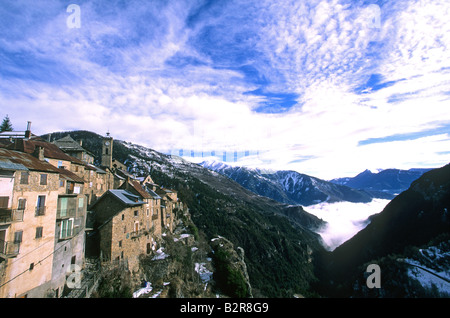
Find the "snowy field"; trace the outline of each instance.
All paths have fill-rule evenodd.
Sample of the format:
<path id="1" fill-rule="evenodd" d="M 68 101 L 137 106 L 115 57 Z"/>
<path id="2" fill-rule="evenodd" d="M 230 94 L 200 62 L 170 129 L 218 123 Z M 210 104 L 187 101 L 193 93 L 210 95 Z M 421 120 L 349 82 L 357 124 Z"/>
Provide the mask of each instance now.
<path id="1" fill-rule="evenodd" d="M 305 210 L 329 223 L 326 226 L 318 231 L 326 245 L 327 249 L 333 250 L 368 225 L 368 216 L 381 212 L 390 201 L 391 200 L 379 199 L 375 199 L 368 203 L 337 202 L 335 203 L 322 203 L 310 206 L 304 207 Z"/>

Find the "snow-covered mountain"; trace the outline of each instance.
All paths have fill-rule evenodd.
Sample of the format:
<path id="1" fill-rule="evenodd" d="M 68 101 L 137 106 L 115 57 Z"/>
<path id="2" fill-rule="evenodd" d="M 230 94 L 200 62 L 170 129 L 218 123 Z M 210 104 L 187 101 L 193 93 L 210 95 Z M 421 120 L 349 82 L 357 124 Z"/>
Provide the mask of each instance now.
<path id="1" fill-rule="evenodd" d="M 286 170 L 269 172 L 261 169 L 235 166 L 228 165 L 222 162 L 212 161 L 205 161 L 200 164 L 204 167 L 210 169 L 235 181 L 249 190 L 260 195 L 268 197 L 280 202 L 289 204 L 306 206 L 323 202 L 335 202 L 339 201 L 360 202 L 370 202 L 373 196 L 367 192 L 353 189 L 344 185 L 335 184 L 327 181 L 304 174 L 293 171 Z"/>
<path id="2" fill-rule="evenodd" d="M 379 191 L 391 194 L 396 195 L 406 190 L 414 180 L 418 179 L 424 173 L 432 169 L 411 169 L 407 170 L 393 169 L 388 169 L 375 172 L 368 170 L 366 170 L 354 177 L 348 178 L 341 178 L 330 180 L 330 182 L 341 185 L 345 185 L 352 188 L 359 189 L 363 189 L 367 191 Z"/>

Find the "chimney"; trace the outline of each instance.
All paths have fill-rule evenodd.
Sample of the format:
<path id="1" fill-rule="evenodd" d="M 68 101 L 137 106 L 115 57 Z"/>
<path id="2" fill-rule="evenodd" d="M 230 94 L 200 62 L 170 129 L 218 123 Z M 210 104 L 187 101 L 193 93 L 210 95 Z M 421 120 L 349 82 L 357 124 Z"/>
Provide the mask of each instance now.
<path id="1" fill-rule="evenodd" d="M 80 138 L 79 143 L 79 145 L 82 146 L 83 142 Z"/>
<path id="2" fill-rule="evenodd" d="M 28 139 L 30 138 L 31 134 L 31 121 L 28 121 L 27 126 L 27 130 L 25 132 L 25 138 Z"/>
<path id="3" fill-rule="evenodd" d="M 41 161 L 44 161 L 45 157 L 44 156 L 44 148 L 40 146 L 36 146 L 34 151 L 33 155 Z"/>

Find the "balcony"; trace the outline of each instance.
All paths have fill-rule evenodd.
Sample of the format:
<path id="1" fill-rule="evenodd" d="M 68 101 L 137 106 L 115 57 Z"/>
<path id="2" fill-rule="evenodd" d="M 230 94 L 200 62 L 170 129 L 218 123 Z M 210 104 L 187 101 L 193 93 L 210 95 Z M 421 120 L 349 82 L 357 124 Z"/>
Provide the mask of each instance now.
<path id="1" fill-rule="evenodd" d="M 20 242 L 16 242 L 10 241 L 12 242 L 8 242 L 1 240 L 0 241 L 0 257 L 5 258 L 11 258 L 15 257 L 19 254 L 20 246 Z"/>
<path id="2" fill-rule="evenodd" d="M 57 210 L 57 214 L 56 218 L 59 219 L 73 218 L 76 217 L 76 208 L 66 208 L 68 209 L 63 209 Z"/>
<path id="3" fill-rule="evenodd" d="M 0 208 L 0 224 L 9 224 L 13 222 L 19 222 L 23 221 L 24 210 L 9 209 L 5 208 Z"/>
<path id="4" fill-rule="evenodd" d="M 148 235 L 152 233 L 153 233 L 154 229 L 153 227 L 149 229 L 143 229 L 136 231 L 130 233 L 131 240 L 132 239 L 134 239 L 144 235 Z"/>
<path id="5" fill-rule="evenodd" d="M 44 206 L 37 206 L 35 209 L 35 216 L 41 216 L 45 215 L 45 213 L 46 207 Z"/>

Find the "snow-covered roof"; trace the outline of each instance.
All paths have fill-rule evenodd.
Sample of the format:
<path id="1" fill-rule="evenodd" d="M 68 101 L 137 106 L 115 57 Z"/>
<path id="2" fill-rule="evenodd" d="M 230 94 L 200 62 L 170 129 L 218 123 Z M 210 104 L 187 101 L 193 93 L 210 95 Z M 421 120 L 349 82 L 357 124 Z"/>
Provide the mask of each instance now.
<path id="1" fill-rule="evenodd" d="M 132 205 L 132 206 L 145 204 L 145 202 L 140 200 L 140 196 L 135 195 L 130 192 L 126 190 L 118 189 L 113 189 L 108 191 L 125 204 L 128 205 Z"/>

